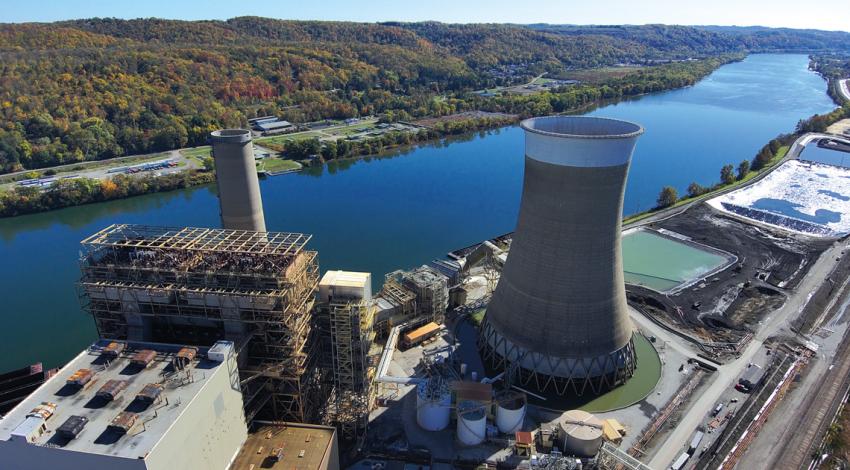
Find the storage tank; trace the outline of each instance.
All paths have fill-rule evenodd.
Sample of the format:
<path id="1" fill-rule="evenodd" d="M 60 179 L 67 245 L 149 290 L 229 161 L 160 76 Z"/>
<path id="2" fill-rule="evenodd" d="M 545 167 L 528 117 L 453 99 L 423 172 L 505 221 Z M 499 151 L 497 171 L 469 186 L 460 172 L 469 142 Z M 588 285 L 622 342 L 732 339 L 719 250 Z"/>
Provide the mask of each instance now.
<path id="1" fill-rule="evenodd" d="M 458 404 L 457 429 L 457 439 L 462 445 L 471 446 L 477 445 L 482 443 L 486 436 L 486 416 L 484 407 L 481 403 L 470 401 L 465 401 Z"/>
<path id="2" fill-rule="evenodd" d="M 266 232 L 262 202 L 254 156 L 251 131 L 243 129 L 226 129 L 212 132 L 210 138 L 214 160 L 222 226 L 226 229 L 244 230 Z"/>
<path id="3" fill-rule="evenodd" d="M 417 384 L 417 422 L 425 431 L 437 431 L 444 430 L 448 425 L 450 420 L 451 400 L 451 394 L 447 386 L 443 380 L 433 378 Z"/>
<path id="4" fill-rule="evenodd" d="M 516 370 L 513 380 L 516 385 L 559 396 L 603 392 L 620 384 L 633 375 L 635 364 L 633 332 L 626 301 L 620 239 L 623 199 L 632 153 L 643 128 L 635 123 L 598 117 L 551 116 L 525 120 L 520 125 L 525 131 L 525 170 L 519 214 L 509 253 L 498 284 L 486 311 L 478 342 L 484 361 L 496 371 Z"/>
<path id="5" fill-rule="evenodd" d="M 513 434 L 522 428 L 526 414 L 526 399 L 525 395 L 519 394 L 514 395 L 509 395 L 497 400 L 498 404 L 496 410 L 496 424 L 501 434 Z"/>
<path id="6" fill-rule="evenodd" d="M 603 442 L 603 425 L 602 421 L 591 414 L 581 410 L 570 410 L 563 414 L 559 421 L 559 442 L 565 454 L 572 455 L 579 457 L 593 457 L 597 453 Z"/>

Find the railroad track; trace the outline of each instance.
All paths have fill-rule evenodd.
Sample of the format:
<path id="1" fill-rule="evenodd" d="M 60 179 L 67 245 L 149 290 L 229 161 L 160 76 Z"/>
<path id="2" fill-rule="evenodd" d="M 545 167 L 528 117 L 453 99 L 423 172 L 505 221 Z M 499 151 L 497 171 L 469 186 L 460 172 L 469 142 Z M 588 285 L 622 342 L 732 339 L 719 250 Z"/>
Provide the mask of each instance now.
<path id="1" fill-rule="evenodd" d="M 850 386 L 850 338 L 850 334 L 845 334 L 839 352 L 834 356 L 840 360 L 824 377 L 817 388 L 817 393 L 810 396 L 805 405 L 806 412 L 802 416 L 795 424 L 796 434 L 796 442 L 790 443 L 784 447 L 784 451 L 775 459 L 773 463 L 781 463 L 783 468 L 807 469 L 812 459 L 812 454 L 823 439 L 824 435 L 840 405 L 842 399 Z"/>

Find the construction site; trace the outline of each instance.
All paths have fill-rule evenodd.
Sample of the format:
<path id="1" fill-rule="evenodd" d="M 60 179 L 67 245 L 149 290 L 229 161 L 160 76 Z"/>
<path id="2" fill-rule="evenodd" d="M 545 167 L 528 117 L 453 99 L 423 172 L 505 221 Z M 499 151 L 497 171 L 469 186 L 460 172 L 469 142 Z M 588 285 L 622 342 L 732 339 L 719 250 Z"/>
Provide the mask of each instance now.
<path id="1" fill-rule="evenodd" d="M 233 400 L 241 398 L 245 425 L 229 445 L 239 448 L 236 468 L 266 468 L 309 461 L 309 468 L 444 468 L 639 469 L 732 468 L 767 451 L 764 436 L 780 436 L 791 449 L 798 442 L 767 418 L 783 410 L 803 424 L 800 390 L 819 391 L 825 411 L 832 410 L 845 389 L 848 328 L 846 297 L 850 275 L 847 240 L 809 236 L 755 223 L 700 203 L 622 229 L 622 197 L 632 150 L 643 129 L 637 124 L 609 119 L 560 116 L 523 121 L 527 137 L 525 178 L 517 231 L 450 252 L 446 257 L 414 268 L 389 272 L 375 293 L 371 273 L 330 269 L 320 276 L 318 253 L 309 249 L 310 234 L 266 231 L 256 174 L 243 170 L 253 163 L 250 134 L 237 129 L 213 133 L 213 157 L 224 162 L 218 174 L 223 229 L 114 224 L 81 240 L 79 294 L 83 309 L 92 316 L 101 340 L 79 356 L 78 365 L 93 377 L 122 377 L 126 371 L 110 367 L 109 354 L 139 362 L 121 351 L 129 345 L 156 345 L 173 369 L 183 370 L 171 351 L 202 351 L 211 359 L 225 342 L 233 358 L 229 386 Z M 26 426 L 27 410 L 15 409 L 22 422 L 9 432 L 9 448 L 17 452 L 18 427 L 42 440 L 42 435 Z M 805 449 L 815 449 L 825 430 L 821 426 L 807 428 Z M 75 419 L 105 420 L 96 407 L 82 407 Z M 124 430 L 135 439 L 141 432 L 133 422 Z M 67 367 L 60 374 L 72 382 L 77 376 Z M 802 465 L 807 453 L 786 456 Z M 156 386 L 156 372 L 143 375 Z"/>
<path id="2" fill-rule="evenodd" d="M 195 228 L 173 228 L 132 225 L 112 225 L 83 240 L 80 263 L 81 275 L 79 286 L 83 307 L 94 319 L 99 335 L 104 338 L 207 346 L 222 338 L 233 341 L 237 346 L 242 387 L 247 417 L 306 422 L 316 417 L 323 401 L 319 393 L 319 378 L 315 366 L 317 349 L 314 331 L 313 308 L 318 280 L 317 253 L 304 248 L 310 237 L 302 234 Z"/>

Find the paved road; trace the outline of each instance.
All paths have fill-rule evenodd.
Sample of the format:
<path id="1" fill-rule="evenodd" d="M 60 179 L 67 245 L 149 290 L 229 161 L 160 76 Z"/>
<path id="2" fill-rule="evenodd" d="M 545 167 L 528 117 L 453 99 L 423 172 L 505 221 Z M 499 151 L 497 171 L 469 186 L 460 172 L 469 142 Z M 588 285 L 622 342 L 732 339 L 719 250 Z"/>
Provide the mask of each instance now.
<path id="1" fill-rule="evenodd" d="M 846 100 L 850 101 L 850 79 L 842 79 L 844 80 L 839 80 L 838 84 L 839 84 L 838 88 L 840 93 Z"/>
<path id="2" fill-rule="evenodd" d="M 802 310 L 809 300 L 812 294 L 831 272 L 841 251 L 850 246 L 850 242 L 838 242 L 823 253 L 812 266 L 795 291 L 789 296 L 784 305 L 769 316 L 751 342 L 738 359 L 719 367 L 711 384 L 685 413 L 679 421 L 676 430 L 660 448 L 649 463 L 652 468 L 658 469 L 667 468 L 684 449 L 689 439 L 723 394 L 734 382 L 762 346 L 764 340 L 782 330 L 790 331 L 788 325 Z M 673 341 L 684 342 L 676 337 Z"/>
<path id="3" fill-rule="evenodd" d="M 174 173 L 191 169 L 196 169 L 201 167 L 197 160 L 182 155 L 178 149 L 166 152 L 162 152 L 153 154 L 133 156 L 135 159 L 142 160 L 115 167 L 105 168 L 103 167 L 90 170 L 70 171 L 66 171 L 58 174 L 57 177 L 82 177 L 94 179 L 107 179 L 121 173 L 117 172 L 109 172 L 115 168 L 135 166 L 152 161 L 171 159 L 182 165 L 177 167 L 158 170 L 156 172 L 163 174 Z M 54 170 L 60 171 L 81 166 L 94 166 L 105 163 L 103 160 L 96 162 L 82 162 L 48 168 Z M 5 177 L 18 175 L 35 170 L 24 170 L 24 171 L 6 174 L 2 175 Z M 16 181 L 11 183 L 0 184 L 0 188 L 13 187 L 17 185 Z M 153 174 L 153 172 L 140 172 L 133 175 L 142 176 Z M 144 161 L 147 157 L 151 157 L 148 161 Z M 44 168 L 37 171 L 42 171 L 48 169 Z"/>

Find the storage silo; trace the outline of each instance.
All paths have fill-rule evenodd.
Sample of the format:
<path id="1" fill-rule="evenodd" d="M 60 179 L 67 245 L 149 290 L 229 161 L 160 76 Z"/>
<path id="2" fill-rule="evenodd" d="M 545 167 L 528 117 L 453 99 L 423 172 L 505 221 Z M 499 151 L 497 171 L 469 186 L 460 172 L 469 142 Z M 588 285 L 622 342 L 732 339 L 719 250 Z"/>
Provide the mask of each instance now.
<path id="1" fill-rule="evenodd" d="M 521 429 L 524 423 L 527 407 L 527 401 L 525 395 L 521 394 L 513 394 L 508 396 L 504 396 L 498 399 L 495 416 L 496 424 L 501 434 L 513 434 Z"/>
<path id="2" fill-rule="evenodd" d="M 462 445 L 469 446 L 477 445 L 482 443 L 486 437 L 486 415 L 484 406 L 481 403 L 473 401 L 466 401 L 458 403 L 457 411 L 457 439 Z"/>
<path id="3" fill-rule="evenodd" d="M 425 431 L 439 431 L 445 429 L 448 425 L 450 420 L 451 402 L 451 394 L 447 386 L 443 380 L 435 379 L 432 378 L 417 385 L 417 422 Z"/>
<path id="4" fill-rule="evenodd" d="M 479 337 L 479 347 L 486 364 L 495 369 L 514 371 L 514 383 L 546 393 L 580 395 L 588 391 L 599 393 L 620 384 L 633 375 L 635 364 L 633 330 L 628 314 L 625 294 L 620 239 L 623 198 L 633 149 L 644 128 L 631 122 L 595 117 L 553 116 L 525 120 L 520 125 L 525 131 L 525 174 L 518 222 L 501 278 L 489 304 Z"/>
<path id="5" fill-rule="evenodd" d="M 558 423 L 559 427 L 559 437 L 558 441 L 562 449 L 565 454 L 580 457 L 593 457 L 597 453 L 603 442 L 603 425 L 602 421 L 591 414 L 581 410 L 570 410 L 563 414 Z"/>
<path id="6" fill-rule="evenodd" d="M 215 167 L 222 225 L 225 229 L 245 230 L 261 232 L 266 232 L 262 202 L 254 156 L 251 131 L 243 129 L 226 129 L 212 132 L 210 138 Z"/>

